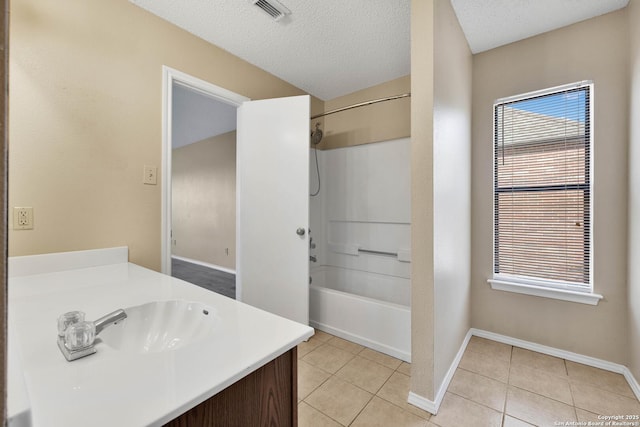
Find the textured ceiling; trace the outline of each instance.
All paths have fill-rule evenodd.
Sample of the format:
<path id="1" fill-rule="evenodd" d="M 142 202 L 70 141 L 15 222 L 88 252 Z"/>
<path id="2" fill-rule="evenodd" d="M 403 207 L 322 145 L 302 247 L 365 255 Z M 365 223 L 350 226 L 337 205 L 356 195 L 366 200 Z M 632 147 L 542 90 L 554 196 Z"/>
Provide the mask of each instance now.
<path id="1" fill-rule="evenodd" d="M 477 53 L 520 40 L 578 22 L 622 8 L 628 4 L 629 0 L 450 0 L 473 53 Z"/>
<path id="2" fill-rule="evenodd" d="M 135 4 L 267 71 L 321 99 L 326 100 L 410 74 L 410 0 L 280 0 L 293 13 L 278 22 L 247 0 L 129 0 Z"/>
<path id="3" fill-rule="evenodd" d="M 277 23 L 248 0 L 128 0 L 170 22 L 253 64 L 323 100 L 327 100 L 403 76 L 410 74 L 410 0 L 280 0 L 292 13 Z M 473 53 L 481 52 L 625 7 L 630 0 L 450 0 Z M 204 132 L 202 127 L 186 117 L 184 121 L 191 129 L 188 139 L 199 138 Z M 203 115 L 200 120 L 208 123 L 210 115 Z M 225 132 L 226 128 L 213 130 L 217 134 Z"/>

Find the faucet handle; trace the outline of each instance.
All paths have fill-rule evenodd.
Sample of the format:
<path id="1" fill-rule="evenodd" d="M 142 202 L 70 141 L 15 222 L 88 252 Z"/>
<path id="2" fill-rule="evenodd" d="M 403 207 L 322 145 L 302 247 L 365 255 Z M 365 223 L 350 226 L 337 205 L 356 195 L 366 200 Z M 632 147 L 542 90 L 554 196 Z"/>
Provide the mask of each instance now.
<path id="1" fill-rule="evenodd" d="M 85 320 L 85 313 L 81 311 L 70 311 L 59 316 L 58 321 L 58 337 L 64 337 L 66 329 L 71 325 Z"/>
<path id="2" fill-rule="evenodd" d="M 94 322 L 82 321 L 73 324 L 68 327 L 65 332 L 65 345 L 69 350 L 74 351 L 80 350 L 92 346 L 96 335 L 96 328 Z"/>

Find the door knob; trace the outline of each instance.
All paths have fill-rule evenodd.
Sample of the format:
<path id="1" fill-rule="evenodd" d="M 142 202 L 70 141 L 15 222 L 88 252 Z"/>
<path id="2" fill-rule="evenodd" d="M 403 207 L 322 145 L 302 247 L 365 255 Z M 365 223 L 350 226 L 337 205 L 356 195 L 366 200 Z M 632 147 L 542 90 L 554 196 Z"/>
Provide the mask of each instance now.
<path id="1" fill-rule="evenodd" d="M 304 236 L 306 231 L 305 230 L 305 229 L 301 227 L 296 230 L 297 235 L 302 236 Z"/>

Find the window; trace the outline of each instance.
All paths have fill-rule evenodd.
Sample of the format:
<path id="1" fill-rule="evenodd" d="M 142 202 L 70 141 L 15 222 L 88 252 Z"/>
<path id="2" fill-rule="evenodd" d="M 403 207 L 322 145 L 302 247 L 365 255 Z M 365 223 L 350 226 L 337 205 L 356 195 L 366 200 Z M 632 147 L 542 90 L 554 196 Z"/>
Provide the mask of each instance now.
<path id="1" fill-rule="evenodd" d="M 595 304 L 601 296 L 593 294 L 592 281 L 591 173 L 592 83 L 582 82 L 499 100 L 494 105 L 494 267 L 492 284 L 494 288 Z"/>

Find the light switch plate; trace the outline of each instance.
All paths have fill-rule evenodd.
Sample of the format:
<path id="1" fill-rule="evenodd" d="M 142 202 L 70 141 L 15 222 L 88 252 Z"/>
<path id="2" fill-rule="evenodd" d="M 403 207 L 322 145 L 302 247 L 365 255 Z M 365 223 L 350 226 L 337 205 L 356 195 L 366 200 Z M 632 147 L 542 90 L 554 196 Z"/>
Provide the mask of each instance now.
<path id="1" fill-rule="evenodd" d="M 143 183 L 149 185 L 156 185 L 157 183 L 157 167 L 155 166 L 151 166 L 145 165 L 144 168 Z"/>

